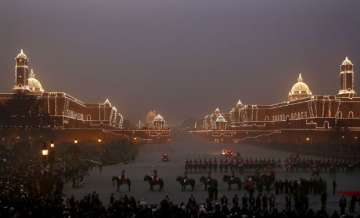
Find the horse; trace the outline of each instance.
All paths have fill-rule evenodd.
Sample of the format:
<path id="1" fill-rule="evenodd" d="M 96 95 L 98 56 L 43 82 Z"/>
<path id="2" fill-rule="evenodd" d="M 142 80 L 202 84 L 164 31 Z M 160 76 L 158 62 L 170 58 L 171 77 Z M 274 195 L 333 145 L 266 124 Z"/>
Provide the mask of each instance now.
<path id="1" fill-rule="evenodd" d="M 211 180 L 212 179 L 204 176 L 201 176 L 200 179 L 200 183 L 204 185 L 204 190 L 206 191 Z"/>
<path id="2" fill-rule="evenodd" d="M 186 187 L 186 186 L 190 185 L 193 192 L 194 190 L 195 184 L 195 180 L 191 178 L 186 179 L 186 180 L 185 182 L 184 177 L 180 176 L 179 175 L 176 179 L 176 181 L 178 181 L 180 183 L 182 191 L 185 191 Z"/>
<path id="3" fill-rule="evenodd" d="M 116 182 L 116 188 L 117 186 L 116 190 L 119 191 L 121 185 L 125 185 L 124 184 L 128 186 L 128 190 L 130 193 L 131 189 L 131 180 L 128 178 L 127 177 L 113 176 L 112 179 L 112 183 L 114 187 Z"/>
<path id="4" fill-rule="evenodd" d="M 224 182 L 228 184 L 228 189 L 231 190 L 231 186 L 232 184 L 236 184 L 238 186 L 238 190 L 242 189 L 241 188 L 242 182 L 240 178 L 238 177 L 233 177 L 228 175 L 224 175 L 223 180 Z"/>
<path id="5" fill-rule="evenodd" d="M 163 191 L 162 190 L 164 186 L 164 181 L 160 178 L 155 179 L 152 177 L 148 175 L 145 175 L 144 177 L 144 181 L 149 183 L 151 192 L 153 190 L 153 186 L 158 185 L 159 185 L 159 191 Z"/>

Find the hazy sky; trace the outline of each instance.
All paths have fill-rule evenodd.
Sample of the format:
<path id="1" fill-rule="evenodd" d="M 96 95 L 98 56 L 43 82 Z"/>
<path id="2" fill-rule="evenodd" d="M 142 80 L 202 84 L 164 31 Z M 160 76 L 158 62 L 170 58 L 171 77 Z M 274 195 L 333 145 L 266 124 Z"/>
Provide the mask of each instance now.
<path id="1" fill-rule="evenodd" d="M 201 115 L 219 106 L 226 110 L 239 99 L 246 103 L 273 103 L 285 99 L 299 72 L 315 94 L 335 94 L 339 86 L 338 75 L 338 66 L 347 54 L 356 66 L 356 83 L 360 87 L 360 0 L 300 0 L 296 1 L 282 0 L 91 0 L 0 0 L 0 92 L 11 90 L 13 84 L 14 58 L 19 49 L 23 48 L 30 58 L 33 67 L 46 90 L 66 92 L 85 101 L 102 102 L 107 96 L 128 117 L 133 121 L 144 118 L 146 112 L 151 109 L 159 111 L 173 124 L 187 118 Z"/>

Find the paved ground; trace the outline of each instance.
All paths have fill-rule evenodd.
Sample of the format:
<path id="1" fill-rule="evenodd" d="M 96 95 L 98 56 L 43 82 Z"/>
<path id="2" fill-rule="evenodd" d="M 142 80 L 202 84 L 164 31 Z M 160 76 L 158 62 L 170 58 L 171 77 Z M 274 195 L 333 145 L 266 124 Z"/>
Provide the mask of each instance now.
<path id="1" fill-rule="evenodd" d="M 185 201 L 190 197 L 191 191 L 181 192 L 180 186 L 175 180 L 176 176 L 183 175 L 184 169 L 184 159 L 189 158 L 204 157 L 208 156 L 219 155 L 223 148 L 230 148 L 241 153 L 242 156 L 283 158 L 287 157 L 290 153 L 281 151 L 267 149 L 263 147 L 248 145 L 228 145 L 212 144 L 186 137 L 171 144 L 163 144 L 143 145 L 136 160 L 126 165 L 120 164 L 104 167 L 101 173 L 97 171 L 91 172 L 90 176 L 86 178 L 86 182 L 82 188 L 72 189 L 68 183 L 65 189 L 66 194 L 79 197 L 94 190 L 99 193 L 104 202 L 108 202 L 110 194 L 114 192 L 116 188 L 112 187 L 111 176 L 120 176 L 122 168 L 126 170 L 128 176 L 132 181 L 133 185 L 131 193 L 127 193 L 127 189 L 124 185 L 118 194 L 127 194 L 132 195 L 138 199 L 143 199 L 150 203 L 157 203 L 167 195 L 175 202 Z M 337 204 L 338 196 L 333 197 L 330 192 L 332 179 L 336 178 L 338 185 L 338 189 L 346 191 L 360 191 L 360 172 L 350 173 L 337 173 L 336 177 L 325 174 L 321 176 L 325 178 L 329 181 L 329 200 L 330 208 L 337 208 Z M 150 174 L 153 169 L 157 169 L 159 176 L 165 180 L 165 189 L 161 192 L 151 192 L 148 185 L 143 180 L 144 174 Z M 199 177 L 206 174 L 190 174 L 189 177 L 196 178 L 196 189 L 192 194 L 200 201 L 204 201 L 207 193 L 203 191 L 198 181 Z M 278 177 L 290 178 L 309 177 L 309 173 L 278 173 Z M 219 196 L 225 194 L 230 198 L 239 191 L 228 191 L 224 183 L 220 182 L 219 191 Z M 314 208 L 319 208 L 320 204 L 320 196 L 314 196 L 310 198 L 311 204 Z M 170 162 L 161 162 L 161 153 L 168 153 L 170 158 Z M 283 196 L 279 196 L 277 201 L 280 206 L 283 205 Z M 216 176 L 221 180 L 223 173 L 217 173 Z"/>

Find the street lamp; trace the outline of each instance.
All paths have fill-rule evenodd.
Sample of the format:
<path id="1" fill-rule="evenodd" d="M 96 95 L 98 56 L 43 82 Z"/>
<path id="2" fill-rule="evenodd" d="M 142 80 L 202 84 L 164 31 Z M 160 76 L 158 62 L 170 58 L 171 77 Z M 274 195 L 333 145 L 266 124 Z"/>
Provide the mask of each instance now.
<path id="1" fill-rule="evenodd" d="M 44 157 L 48 156 L 48 152 L 49 154 L 48 149 L 42 149 L 42 154 Z"/>
<path id="2" fill-rule="evenodd" d="M 47 157 L 49 155 L 49 151 L 47 147 L 47 145 L 45 142 L 42 147 L 41 154 L 43 157 Z"/>

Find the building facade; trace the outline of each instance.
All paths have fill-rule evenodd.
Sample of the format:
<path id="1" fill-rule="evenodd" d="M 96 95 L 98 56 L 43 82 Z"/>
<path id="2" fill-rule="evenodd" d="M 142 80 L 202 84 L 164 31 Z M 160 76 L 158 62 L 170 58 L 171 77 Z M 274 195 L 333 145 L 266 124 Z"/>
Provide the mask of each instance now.
<path id="1" fill-rule="evenodd" d="M 30 62 L 28 57 L 22 49 L 15 59 L 15 79 L 12 93 L 0 93 L 0 108 L 2 116 L 0 123 L 0 127 L 19 127 L 23 126 L 61 128 L 109 128 L 122 129 L 124 117 L 108 99 L 101 103 L 86 103 L 64 92 L 53 92 L 45 91 L 40 81 L 36 79 L 35 74 L 29 65 Z"/>
<path id="2" fill-rule="evenodd" d="M 314 135 L 318 131 L 344 129 L 351 132 L 357 132 L 353 137 L 357 140 L 357 134 L 360 129 L 360 99 L 357 95 L 354 84 L 354 67 L 351 61 L 346 57 L 340 66 L 339 78 L 340 80 L 340 86 L 336 95 L 314 95 L 311 91 L 310 87 L 305 83 L 301 74 L 299 74 L 297 81 L 292 87 L 288 95 L 288 99 L 282 102 L 269 105 L 243 104 L 240 100 L 233 106 L 229 112 L 221 113 L 218 108 L 212 113 L 206 116 L 201 120 L 203 124 L 201 129 L 208 130 L 219 130 L 223 129 L 230 130 L 260 130 L 313 130 Z"/>

